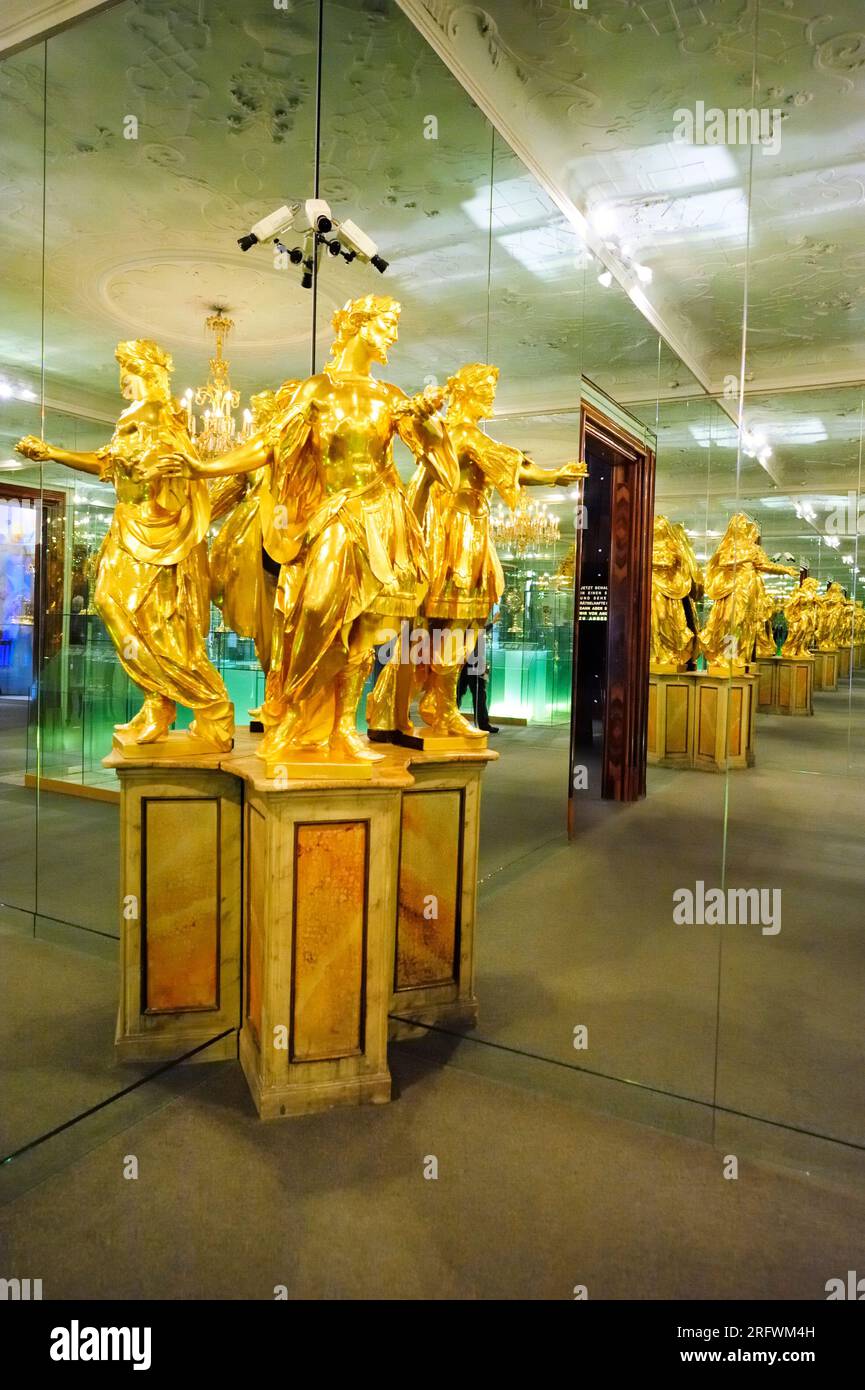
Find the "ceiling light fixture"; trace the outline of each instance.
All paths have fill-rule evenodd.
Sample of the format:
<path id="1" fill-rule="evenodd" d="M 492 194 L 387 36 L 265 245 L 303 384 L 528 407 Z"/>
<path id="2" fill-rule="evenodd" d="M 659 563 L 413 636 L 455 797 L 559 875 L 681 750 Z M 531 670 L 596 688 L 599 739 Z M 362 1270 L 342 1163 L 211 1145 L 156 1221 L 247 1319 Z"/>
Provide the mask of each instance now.
<path id="1" fill-rule="evenodd" d="M 206 328 L 214 333 L 216 341 L 215 355 L 210 360 L 210 375 L 206 385 L 194 391 L 188 387 L 183 398 L 190 438 L 195 442 L 198 453 L 204 459 L 213 459 L 226 453 L 236 444 L 245 442 L 253 432 L 253 418 L 250 410 L 244 410 L 240 429 L 234 418 L 234 411 L 240 404 L 240 394 L 231 387 L 228 370 L 230 365 L 223 355 L 224 340 L 235 325 L 221 307 L 215 307 L 214 312 L 205 319 Z M 195 403 L 206 407 L 200 423 L 193 412 L 193 398 Z"/>

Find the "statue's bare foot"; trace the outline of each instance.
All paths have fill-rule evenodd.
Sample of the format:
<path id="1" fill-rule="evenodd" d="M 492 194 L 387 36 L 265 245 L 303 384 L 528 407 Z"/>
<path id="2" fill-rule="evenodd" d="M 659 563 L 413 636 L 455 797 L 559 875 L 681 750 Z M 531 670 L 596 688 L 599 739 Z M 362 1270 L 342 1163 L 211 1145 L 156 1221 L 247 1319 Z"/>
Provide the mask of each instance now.
<path id="1" fill-rule="evenodd" d="M 339 729 L 331 735 L 328 745 L 331 757 L 339 761 L 358 762 L 378 762 L 383 760 L 384 755 L 372 751 L 360 734 L 353 730 Z"/>

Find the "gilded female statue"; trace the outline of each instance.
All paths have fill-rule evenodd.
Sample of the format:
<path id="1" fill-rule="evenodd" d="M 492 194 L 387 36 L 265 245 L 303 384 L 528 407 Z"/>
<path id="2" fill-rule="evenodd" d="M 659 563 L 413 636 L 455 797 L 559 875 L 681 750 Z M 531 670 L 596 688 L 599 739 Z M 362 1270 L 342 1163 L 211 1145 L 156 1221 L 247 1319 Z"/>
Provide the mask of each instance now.
<path id="1" fill-rule="evenodd" d="M 818 595 L 819 606 L 815 639 L 814 645 L 821 651 L 840 650 L 849 640 L 849 628 L 846 618 L 846 599 L 843 589 L 836 583 L 830 583 L 822 594 Z"/>
<path id="2" fill-rule="evenodd" d="M 761 548 L 758 525 L 744 513 L 737 513 L 730 519 L 725 533 L 706 568 L 705 593 L 713 602 L 708 620 L 699 635 L 700 646 L 710 666 L 727 674 L 743 674 L 753 657 L 756 637 L 762 618 L 765 589 L 761 574 L 782 574 L 798 577 L 799 570 L 773 563 Z"/>
<path id="3" fill-rule="evenodd" d="M 568 463 L 553 471 L 540 468 L 519 450 L 495 441 L 482 431 L 480 422 L 492 416 L 499 370 L 486 363 L 466 364 L 448 379 L 445 426 L 459 463 L 459 481 L 454 492 L 434 483 L 422 503 L 417 496 L 425 481 L 418 472 L 408 490 L 417 514 L 422 516 L 430 569 L 430 583 L 421 611 L 431 627 L 431 660 L 425 672 L 424 689 L 419 705 L 420 716 L 436 735 L 456 735 L 477 739 L 480 735 L 459 712 L 456 695 L 460 669 L 470 660 L 490 612 L 504 591 L 504 577 L 491 533 L 490 500 L 496 490 L 508 507 L 515 507 L 521 485 L 567 485 L 587 475 L 584 463 Z M 371 728 L 409 730 L 408 698 L 410 684 L 388 665 L 367 704 L 367 716 Z"/>
<path id="4" fill-rule="evenodd" d="M 702 587 L 702 578 L 697 561 L 683 528 L 672 523 L 664 515 L 655 515 L 653 527 L 650 659 L 652 671 L 679 672 L 685 670 L 696 650 L 696 629 L 689 626 L 685 606 Z"/>
<path id="5" fill-rule="evenodd" d="M 120 416 L 110 442 L 95 452 L 68 451 L 29 435 L 18 443 L 18 451 L 33 460 L 52 460 L 113 483 L 118 500 L 99 558 L 94 605 L 113 641 L 123 668 L 146 695 L 140 712 L 117 732 L 140 745 L 165 739 L 180 703 L 195 711 L 189 734 L 213 750 L 230 750 L 233 740 L 233 708 L 222 680 L 208 658 L 205 642 L 209 621 L 209 589 L 206 540 L 211 513 L 206 483 L 177 474 L 176 460 L 181 457 L 191 471 L 196 455 L 187 431 L 185 412 L 170 394 L 171 357 L 150 340 L 130 340 L 117 345 L 121 393 L 130 403 Z"/>
<path id="6" fill-rule="evenodd" d="M 805 578 L 788 598 L 784 607 L 785 618 L 787 623 L 787 634 L 781 652 L 781 656 L 799 659 L 812 656 L 811 649 L 815 644 L 820 618 L 820 598 L 818 590 L 818 580 L 813 578 Z"/>
<path id="7" fill-rule="evenodd" d="M 227 519 L 212 543 L 210 554 L 211 598 L 222 612 L 225 625 L 239 635 L 253 639 L 258 660 L 265 677 L 270 668 L 274 613 L 279 565 L 268 553 L 263 542 L 260 496 L 270 487 L 270 467 L 266 465 L 247 474 L 233 473 L 214 479 L 209 486 L 214 521 L 227 514 Z M 291 399 L 299 385 L 299 381 L 288 381 L 276 392 L 267 389 L 253 396 L 250 403 L 255 430 L 261 431 Z M 260 718 L 260 711 L 252 710 L 252 718 Z"/>
<path id="8" fill-rule="evenodd" d="M 434 479 L 450 489 L 457 482 L 457 464 L 441 423 L 434 418 L 441 395 L 430 390 L 410 399 L 397 387 L 372 377 L 372 365 L 384 362 L 397 336 L 400 305 L 388 298 L 369 295 L 349 302 L 334 315 L 335 341 L 324 370 L 300 384 L 285 408 L 251 439 L 219 460 L 192 465 L 197 476 L 215 476 L 270 466 L 270 485 L 261 491 L 260 508 L 265 550 L 280 562 L 271 661 L 262 716 L 266 731 L 259 752 L 271 765 L 314 746 L 327 745 L 331 759 L 356 763 L 380 760 L 356 730 L 356 710 L 377 642 L 385 640 L 402 618 L 414 616 L 427 588 L 427 568 L 423 538 L 393 461 L 393 442 L 397 433 L 421 461 L 424 493 Z"/>
<path id="9" fill-rule="evenodd" d="M 764 590 L 762 605 L 760 616 L 761 619 L 756 638 L 755 654 L 757 658 L 767 659 L 774 658 L 777 652 L 777 644 L 773 624 L 776 613 L 783 610 L 783 605 L 779 605 L 778 597 Z"/>

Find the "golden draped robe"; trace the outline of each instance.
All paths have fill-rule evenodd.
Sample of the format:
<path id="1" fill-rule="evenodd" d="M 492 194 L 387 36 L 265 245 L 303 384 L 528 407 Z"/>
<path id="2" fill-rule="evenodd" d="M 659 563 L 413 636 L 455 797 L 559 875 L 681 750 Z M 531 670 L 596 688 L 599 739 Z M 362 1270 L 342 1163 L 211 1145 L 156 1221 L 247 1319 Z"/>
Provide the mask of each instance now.
<path id="1" fill-rule="evenodd" d="M 209 625 L 209 584 L 205 536 L 211 519 L 207 485 L 202 480 L 145 474 L 165 455 L 175 453 L 190 456 L 194 452 L 186 429 L 185 414 L 176 402 L 147 401 L 136 403 L 121 415 L 111 441 L 96 453 L 101 461 L 101 477 L 114 485 L 118 501 L 99 558 L 94 605 L 109 632 L 125 671 L 141 689 L 194 709 L 199 734 L 224 742 L 233 733 L 233 708 L 222 680 L 207 656 L 205 640 Z"/>

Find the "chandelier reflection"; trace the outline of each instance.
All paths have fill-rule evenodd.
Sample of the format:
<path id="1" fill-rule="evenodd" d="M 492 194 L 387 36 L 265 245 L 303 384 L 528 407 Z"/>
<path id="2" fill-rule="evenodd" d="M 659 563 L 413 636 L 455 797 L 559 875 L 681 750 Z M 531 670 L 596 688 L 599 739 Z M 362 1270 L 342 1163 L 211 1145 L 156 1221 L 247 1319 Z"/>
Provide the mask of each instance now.
<path id="1" fill-rule="evenodd" d="M 559 518 L 550 512 L 547 504 L 529 501 L 526 490 L 521 488 L 515 509 L 511 512 L 500 505 L 491 520 L 493 538 L 497 546 L 503 553 L 515 555 L 539 554 L 549 549 L 559 540 L 560 530 Z"/>
<path id="2" fill-rule="evenodd" d="M 240 394 L 230 386 L 229 364 L 223 355 L 224 342 L 235 324 L 219 307 L 214 312 L 205 319 L 205 326 L 215 337 L 215 352 L 209 363 L 210 373 L 207 384 L 194 390 L 188 387 L 183 398 L 188 430 L 202 459 L 211 459 L 221 456 L 234 446 L 247 440 L 252 432 L 252 415 L 249 409 L 244 409 L 240 425 L 233 414 L 240 404 Z M 200 419 L 193 413 L 193 401 L 204 409 Z"/>

